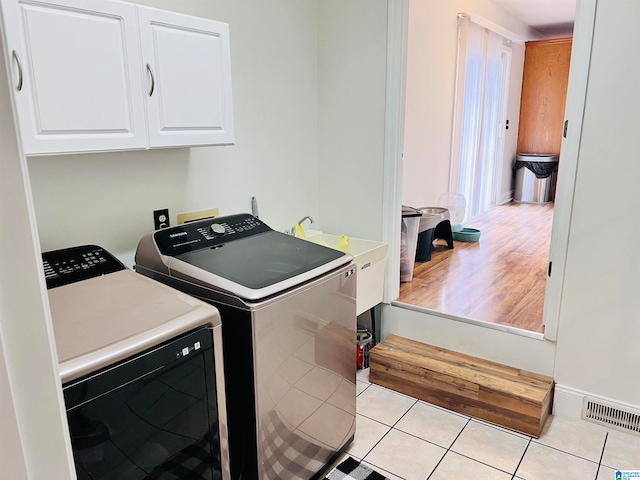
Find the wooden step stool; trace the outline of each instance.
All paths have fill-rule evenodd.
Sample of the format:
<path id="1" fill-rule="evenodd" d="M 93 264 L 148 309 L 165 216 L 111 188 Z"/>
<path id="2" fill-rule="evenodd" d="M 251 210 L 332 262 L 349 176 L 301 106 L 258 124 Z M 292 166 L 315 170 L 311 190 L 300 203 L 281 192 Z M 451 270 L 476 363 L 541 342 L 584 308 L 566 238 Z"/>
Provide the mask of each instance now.
<path id="1" fill-rule="evenodd" d="M 551 409 L 554 382 L 552 378 L 521 370 L 393 335 L 389 336 L 370 351 L 370 382 L 450 410 L 480 419 L 538 438 Z"/>

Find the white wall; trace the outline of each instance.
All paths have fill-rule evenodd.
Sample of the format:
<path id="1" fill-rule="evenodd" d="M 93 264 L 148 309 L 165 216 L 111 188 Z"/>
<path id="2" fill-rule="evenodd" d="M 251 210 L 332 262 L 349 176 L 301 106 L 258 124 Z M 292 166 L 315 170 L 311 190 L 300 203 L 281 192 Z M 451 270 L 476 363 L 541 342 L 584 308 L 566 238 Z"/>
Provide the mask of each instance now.
<path id="1" fill-rule="evenodd" d="M 640 57 L 629 54 L 629 45 L 640 43 L 640 32 L 635 27 L 640 14 L 640 4 L 634 0 L 598 0 L 591 61 L 579 156 L 558 334 L 555 378 L 558 384 L 640 406 L 640 384 L 637 373 L 640 362 L 638 343 L 640 336 L 640 276 L 640 258 L 637 252 L 637 239 L 640 234 L 640 224 L 636 221 L 640 207 L 639 177 L 640 121 L 637 114 L 640 109 Z"/>
<path id="2" fill-rule="evenodd" d="M 236 141 L 234 146 L 133 152 L 72 155 L 28 159 L 42 249 L 48 250 L 86 243 L 96 243 L 123 257 L 130 257 L 140 238 L 153 229 L 152 210 L 168 207 L 174 225 L 177 213 L 219 207 L 221 215 L 250 211 L 251 196 L 258 197 L 261 218 L 274 229 L 288 229 L 305 214 L 318 215 L 318 131 L 317 6 L 315 0 L 232 1 L 172 0 L 142 0 L 137 3 L 224 21 L 230 23 L 232 76 Z"/>
<path id="3" fill-rule="evenodd" d="M 71 480 L 73 466 L 62 397 L 43 273 L 26 165 L 18 144 L 8 81 L 9 76 L 5 61 L 5 49 L 0 52 L 0 320 L 0 464 L 0 478 L 25 479 L 53 478 L 61 480 Z M 4 33 L 0 30 L 0 36 L 4 42 Z"/>
<path id="4" fill-rule="evenodd" d="M 0 340 L 0 404 L 3 408 L 0 408 L 0 442 L 0 471 L 9 478 L 18 480 L 27 478 L 26 464 L 22 447 L 20 431 L 18 427 L 17 416 L 10 386 L 9 374 L 7 368 L 1 338 Z"/>
<path id="5" fill-rule="evenodd" d="M 524 38 L 530 37 L 529 29 L 521 22 L 488 0 L 410 0 L 405 130 L 405 139 L 403 181 L 403 203 L 417 207 L 426 206 L 436 206 L 439 196 L 449 190 L 450 153 L 455 87 L 457 40 L 457 14 L 464 12 L 476 14 Z M 506 132 L 505 159 L 502 182 L 502 191 L 508 193 L 511 189 L 510 169 L 515 156 L 524 52 L 524 45 L 514 44 L 510 88 L 510 129 Z"/>
<path id="6" fill-rule="evenodd" d="M 387 48 L 387 0 L 320 0 L 318 4 L 319 20 L 318 46 L 319 110 L 319 171 L 318 182 L 321 220 L 324 230 L 332 233 L 376 240 L 382 239 L 382 202 L 385 118 L 386 60 Z"/>

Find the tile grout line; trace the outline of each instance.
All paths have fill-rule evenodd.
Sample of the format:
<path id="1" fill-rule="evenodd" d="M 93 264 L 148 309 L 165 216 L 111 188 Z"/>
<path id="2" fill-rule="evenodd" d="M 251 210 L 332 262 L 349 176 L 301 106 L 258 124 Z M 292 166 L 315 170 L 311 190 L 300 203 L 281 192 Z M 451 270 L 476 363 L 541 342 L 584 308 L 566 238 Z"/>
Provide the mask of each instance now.
<path id="1" fill-rule="evenodd" d="M 450 451 L 463 457 L 504 473 L 509 474 L 509 472 L 454 451 L 452 447 L 469 424 L 477 419 L 459 414 L 410 396 L 402 395 L 413 400 L 412 405 L 390 426 L 376 419 L 360 413 L 363 417 L 390 428 L 387 432 L 366 452 L 361 461 L 365 462 L 366 456 L 370 454 L 391 431 L 394 430 L 439 447 L 444 448 L 440 445 L 425 439 L 419 436 L 397 428 L 398 423 L 403 419 L 416 404 L 421 403 L 434 407 L 442 411 L 453 414 L 466 419 L 466 423 L 451 443 L 436 465 L 426 478 L 428 480 L 432 477 L 446 456 Z M 527 444 L 518 463 L 514 472 L 511 476 L 512 480 L 516 479 L 517 472 L 520 467 L 529 448 L 532 442 L 556 451 L 597 465 L 595 480 L 597 479 L 601 469 L 608 438 L 609 432 L 606 432 L 604 441 L 599 460 L 593 460 L 577 454 L 572 453 L 544 443 L 532 437 L 524 435 L 518 432 L 512 432 L 497 425 L 479 420 L 476 423 L 528 440 Z M 359 396 L 375 384 L 361 381 L 367 385 L 358 395 Z M 389 473 L 402 479 L 404 478 L 389 470 Z M 394 393 L 399 393 L 392 390 L 383 388 Z M 376 467 L 386 471 L 383 467 Z"/>
<path id="2" fill-rule="evenodd" d="M 382 441 L 391 430 L 397 431 L 438 447 L 445 449 L 445 453 L 438 462 L 427 478 L 427 480 L 433 475 L 448 452 L 454 453 L 472 461 L 509 475 L 511 473 L 494 466 L 463 454 L 453 451 L 452 447 L 468 425 L 473 422 L 508 434 L 518 438 L 522 438 L 527 440 L 527 446 L 516 468 L 516 472 L 532 439 L 522 434 L 517 434 L 495 425 L 479 421 L 473 417 L 463 416 L 442 408 L 438 409 L 466 419 L 466 423 L 450 444 L 446 448 L 436 443 L 395 427 L 409 412 L 416 405 L 422 401 L 411 396 L 415 401 L 403 415 L 402 414 L 399 418 L 381 438 L 365 455 L 361 461 L 365 461 L 365 457 Z M 388 427 L 390 426 L 376 419 L 362 414 L 358 414 L 364 417 Z M 515 471 L 512 475 L 512 480 L 515 476 Z M 388 472 L 397 476 L 394 472 Z"/>
<path id="3" fill-rule="evenodd" d="M 515 437 L 530 440 L 532 439 L 532 437 L 523 433 L 503 427 L 499 425 L 490 423 L 490 422 L 477 418 L 471 416 L 471 421 L 477 424 L 488 427 Z"/>
<path id="4" fill-rule="evenodd" d="M 455 454 L 479 464 L 483 465 L 492 469 L 512 476 L 513 479 L 515 472 L 511 473 L 503 469 L 479 460 L 464 454 L 457 452 L 453 450 L 450 450 L 452 454 Z M 516 468 L 516 472 L 518 467 L 520 463 L 519 462 Z M 519 460 L 522 461 L 522 458 Z"/>
<path id="5" fill-rule="evenodd" d="M 531 445 L 532 441 L 534 440 L 530 437 L 526 447 L 525 448 L 518 464 L 516 467 L 512 476 L 512 480 L 516 478 L 516 475 L 522 463 L 530 445 Z"/>
<path id="6" fill-rule="evenodd" d="M 387 435 L 392 429 L 393 431 L 393 426 L 390 426 L 383 422 L 379 421 L 379 420 L 357 412 L 356 409 L 356 414 L 375 422 L 379 423 L 389 428 L 387 432 L 368 450 L 365 453 L 360 460 L 361 463 L 366 461 L 367 456 Z M 366 384 L 366 386 L 356 397 L 358 397 L 373 385 L 372 383 L 368 382 L 361 382 Z M 381 467 L 369 462 L 367 462 L 385 471 L 388 471 Z M 397 477 L 402 478 L 392 472 L 388 472 Z M 352 454 L 347 451 L 346 453 L 355 458 Z M 416 401 L 409 409 L 413 407 L 417 402 L 417 398 Z M 402 418 L 409 411 L 408 411 L 399 418 Z M 395 422 L 397 423 L 399 420 Z"/>
<path id="7" fill-rule="evenodd" d="M 425 405 L 437 410 L 451 414 L 455 416 L 467 419 L 473 419 L 473 417 L 459 413 L 441 406 L 431 403 L 427 401 L 418 399 L 418 403 Z"/>
<path id="8" fill-rule="evenodd" d="M 543 447 L 549 448 L 554 450 L 574 457 L 594 464 L 599 464 L 598 462 L 590 459 L 561 449 L 550 445 L 545 444 L 535 440 L 532 438 L 530 442 L 535 443 Z"/>
<path id="9" fill-rule="evenodd" d="M 451 451 L 451 448 L 455 443 L 467 426 L 468 426 L 472 419 L 470 416 L 464 426 L 456 436 L 449 446 L 446 450 L 445 453 L 441 458 L 428 476 L 426 480 L 429 480 L 436 471 L 444 459 L 447 454 Z"/>
<path id="10" fill-rule="evenodd" d="M 447 449 L 445 455 L 450 452 L 472 461 L 512 476 L 512 479 L 515 478 L 515 474 L 522 461 L 528 447 L 532 440 L 532 438 L 523 434 L 511 432 L 502 427 L 488 423 L 472 417 L 467 417 L 467 422 Z M 507 471 L 469 456 L 453 450 L 452 447 L 468 425 L 473 423 L 495 429 L 496 430 L 527 441 L 527 445 L 516 468 L 513 473 Z M 431 476 L 435 471 L 440 462 L 439 463 L 430 475 Z M 444 458 L 444 455 L 441 460 L 441 462 Z"/>
<path id="11" fill-rule="evenodd" d="M 515 434 L 506 430 L 506 429 L 483 422 L 478 420 L 473 417 L 468 417 L 465 426 L 460 431 L 447 449 L 445 453 L 427 479 L 428 480 L 435 471 L 448 452 L 451 452 L 467 459 L 511 476 L 513 480 L 517 471 L 532 440 L 532 437 L 528 437 L 522 434 Z M 452 450 L 453 445 L 462 434 L 466 427 L 472 422 L 478 424 L 493 428 L 498 431 L 509 434 L 517 438 L 521 438 L 527 441 L 527 445 L 513 473 L 507 471 L 464 454 Z M 424 440 L 430 443 L 434 443 L 427 440 Z"/>
<path id="12" fill-rule="evenodd" d="M 596 475 L 595 480 L 597 480 L 599 475 L 601 466 L 602 466 L 602 462 L 604 455 L 608 438 L 609 432 L 606 432 L 603 446 L 600 458 L 598 463 L 598 467 L 596 471 Z"/>
<path id="13" fill-rule="evenodd" d="M 415 399 L 414 403 L 408 408 L 406 412 L 401 415 L 395 422 L 392 426 L 390 426 L 376 419 L 369 417 L 360 413 L 363 417 L 379 423 L 388 427 L 390 429 L 368 450 L 362 458 L 361 462 L 366 461 L 367 455 L 373 451 L 392 430 L 396 429 L 394 428 L 403 417 L 419 402 Z M 404 478 L 393 472 L 388 472 L 395 476 L 400 478 Z M 371 464 L 383 470 L 387 471 L 386 469 L 372 463 Z M 395 430 L 398 431 L 403 432 L 400 430 Z"/>

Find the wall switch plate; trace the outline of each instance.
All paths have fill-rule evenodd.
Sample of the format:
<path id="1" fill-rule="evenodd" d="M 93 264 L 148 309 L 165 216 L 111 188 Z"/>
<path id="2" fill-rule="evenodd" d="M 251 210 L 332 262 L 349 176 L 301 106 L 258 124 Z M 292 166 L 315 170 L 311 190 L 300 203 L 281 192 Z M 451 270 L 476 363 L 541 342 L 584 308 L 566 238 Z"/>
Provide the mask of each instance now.
<path id="1" fill-rule="evenodd" d="M 159 210 L 154 210 L 153 212 L 154 226 L 155 230 L 160 230 L 158 229 L 166 228 L 170 226 L 169 217 L 169 209 L 161 209 Z"/>
<path id="2" fill-rule="evenodd" d="M 214 218 L 219 216 L 219 212 L 218 208 L 213 208 L 211 209 L 186 213 L 178 214 L 177 219 L 179 225 L 186 223 L 207 218 Z"/>

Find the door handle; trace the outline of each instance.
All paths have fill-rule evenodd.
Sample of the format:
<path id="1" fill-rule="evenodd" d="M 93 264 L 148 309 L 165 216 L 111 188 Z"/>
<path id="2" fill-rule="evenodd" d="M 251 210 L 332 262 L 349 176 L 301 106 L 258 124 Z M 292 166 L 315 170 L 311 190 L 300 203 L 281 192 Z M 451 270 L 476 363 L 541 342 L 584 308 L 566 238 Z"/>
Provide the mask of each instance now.
<path id="1" fill-rule="evenodd" d="M 16 51 L 12 50 L 12 55 L 16 63 L 18 70 L 18 81 L 16 87 L 17 91 L 21 91 L 22 90 L 23 82 L 23 74 L 21 62 L 19 57 Z"/>
<path id="2" fill-rule="evenodd" d="M 148 72 L 150 76 L 151 82 L 150 89 L 148 95 L 151 96 L 152 96 L 153 92 L 154 92 L 155 82 L 154 76 L 151 68 L 149 64 L 147 63 L 146 67 Z"/>

